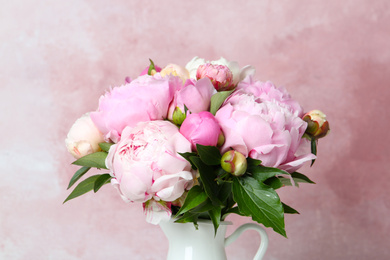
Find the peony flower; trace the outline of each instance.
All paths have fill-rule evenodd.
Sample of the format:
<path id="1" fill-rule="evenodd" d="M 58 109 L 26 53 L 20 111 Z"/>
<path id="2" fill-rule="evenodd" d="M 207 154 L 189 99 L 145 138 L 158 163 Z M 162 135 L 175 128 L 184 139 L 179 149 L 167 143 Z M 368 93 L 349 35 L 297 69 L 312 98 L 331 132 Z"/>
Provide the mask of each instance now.
<path id="1" fill-rule="evenodd" d="M 303 120 L 308 123 L 308 126 L 306 130 L 306 134 L 315 138 L 316 139 L 318 139 L 326 136 L 330 130 L 328 121 L 326 120 L 326 116 L 322 111 L 318 110 L 313 110 L 303 115 Z"/>
<path id="2" fill-rule="evenodd" d="M 257 159 L 262 161 L 262 165 L 270 167 L 276 167 L 291 172 L 296 170 L 301 167 L 304 162 L 317 158 L 310 151 L 310 144 L 307 139 L 301 139 L 306 129 L 307 125 L 290 106 L 275 100 L 264 100 L 252 94 L 241 91 L 236 94 L 226 102 L 217 112 L 215 116 L 220 125 L 225 136 L 225 142 L 221 149 L 224 152 L 233 149 L 241 153 L 246 157 Z"/>
<path id="3" fill-rule="evenodd" d="M 264 83 L 259 81 L 255 81 L 251 75 L 239 83 L 236 88 L 236 94 L 242 93 L 246 93 L 251 94 L 258 98 L 258 100 L 263 101 L 272 101 L 282 105 L 298 115 L 300 118 L 304 112 L 302 108 L 298 102 L 292 99 L 290 95 L 285 88 L 281 87 L 277 88 L 270 82 L 266 82 Z M 230 102 L 234 102 L 234 95 L 232 95 L 230 101 Z"/>
<path id="4" fill-rule="evenodd" d="M 225 171 L 230 173 L 235 176 L 241 176 L 246 173 L 247 166 L 247 162 L 246 157 L 242 154 L 236 151 L 232 150 L 230 150 L 223 154 L 223 155 L 221 159 L 221 166 Z"/>
<path id="5" fill-rule="evenodd" d="M 98 143 L 104 142 L 103 134 L 98 130 L 92 121 L 90 117 L 89 113 L 86 113 L 74 123 L 69 132 L 65 141 L 68 151 L 77 159 L 78 159 L 84 156 L 101 150 Z"/>
<path id="6" fill-rule="evenodd" d="M 203 111 L 197 114 L 191 114 L 187 116 L 180 128 L 180 133 L 191 142 L 193 150 L 196 150 L 196 144 L 207 146 L 216 146 L 218 142 L 219 136 L 221 132 L 221 128 L 215 118 L 211 112 Z"/>
<path id="7" fill-rule="evenodd" d="M 209 110 L 211 97 L 215 92 L 215 90 L 209 79 L 203 79 L 198 81 L 192 80 L 187 80 L 184 85 L 177 88 L 175 93 L 174 98 L 169 108 L 168 117 L 171 120 L 173 120 L 173 114 L 178 107 L 183 114 L 185 110 L 184 105 L 192 113 L 197 113 Z"/>
<path id="8" fill-rule="evenodd" d="M 180 77 L 182 79 L 183 83 L 188 79 L 189 79 L 189 73 L 187 69 L 178 65 L 174 64 L 168 64 L 166 67 L 161 70 L 160 75 L 163 77 L 171 75 Z"/>
<path id="9" fill-rule="evenodd" d="M 134 127 L 138 122 L 142 122 L 154 120 L 161 120 L 167 118 L 167 114 L 169 106 L 173 98 L 174 93 L 177 88 L 181 87 L 181 80 L 176 77 L 170 77 L 162 78 L 158 76 L 153 77 L 146 75 L 137 78 L 130 83 L 120 87 L 114 87 L 111 91 L 100 97 L 98 110 L 91 113 L 91 118 L 100 131 L 104 134 L 105 138 L 114 142 L 119 142 L 122 131 L 127 126 Z"/>
<path id="10" fill-rule="evenodd" d="M 127 127 L 123 130 L 121 140 L 110 148 L 106 161 L 106 165 L 113 177 L 112 182 L 118 189 L 123 199 L 129 202 L 139 202 L 144 203 L 145 211 L 149 220 L 151 216 L 148 214 L 165 211 L 165 215 L 171 215 L 168 204 L 161 202 L 171 202 L 176 200 L 183 194 L 185 190 L 190 189 L 193 182 L 193 176 L 190 163 L 180 156 L 178 152 L 182 153 L 191 152 L 191 143 L 184 137 L 180 134 L 178 128 L 168 121 L 158 121 L 140 122 L 134 128 Z M 161 214 L 156 214 L 153 218 L 153 223 L 159 222 L 159 217 L 155 219 L 156 216 L 161 216 Z"/>
<path id="11" fill-rule="evenodd" d="M 187 63 L 186 68 L 189 71 L 191 80 L 192 79 L 196 79 L 197 69 L 198 71 L 199 65 L 200 66 L 206 63 L 210 63 L 214 65 L 220 65 L 227 66 L 232 73 L 233 79 L 233 85 L 236 85 L 239 81 L 243 80 L 246 76 L 255 74 L 255 70 L 254 67 L 248 65 L 240 69 L 238 63 L 233 61 L 228 61 L 224 58 L 222 56 L 219 60 L 213 61 L 206 61 L 202 58 L 196 57 L 194 57 L 191 61 Z"/>
<path id="12" fill-rule="evenodd" d="M 216 65 L 209 63 L 204 64 L 199 66 L 196 74 L 196 78 L 197 80 L 205 78 L 209 78 L 214 87 L 217 91 L 226 91 L 234 89 L 235 85 L 233 83 L 233 75 L 229 68 L 227 66 L 221 65 Z"/>

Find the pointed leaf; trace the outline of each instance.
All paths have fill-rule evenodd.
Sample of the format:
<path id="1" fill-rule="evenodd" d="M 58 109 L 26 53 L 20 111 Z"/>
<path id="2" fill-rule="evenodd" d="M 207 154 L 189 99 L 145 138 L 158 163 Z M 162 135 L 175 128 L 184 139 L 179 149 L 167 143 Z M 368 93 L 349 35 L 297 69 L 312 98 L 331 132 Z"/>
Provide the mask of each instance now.
<path id="1" fill-rule="evenodd" d="M 96 181 L 95 180 L 94 189 L 95 194 L 102 186 L 106 184 L 110 181 L 112 177 L 111 178 L 110 174 L 102 174 Z"/>
<path id="2" fill-rule="evenodd" d="M 113 143 L 107 143 L 103 142 L 105 143 L 99 143 L 100 148 L 105 152 L 109 152 L 110 147 L 115 144 Z"/>
<path id="3" fill-rule="evenodd" d="M 210 199 L 208 199 L 196 207 L 190 210 L 189 212 L 194 213 L 202 213 L 207 212 L 212 209 L 214 208 L 214 207 Z"/>
<path id="4" fill-rule="evenodd" d="M 291 177 L 292 177 L 295 183 L 306 183 L 315 184 L 315 182 L 314 182 L 307 177 L 307 176 L 298 172 L 293 172 L 292 174 L 291 172 Z"/>
<path id="5" fill-rule="evenodd" d="M 196 207 L 205 201 L 206 201 L 207 197 L 206 193 L 202 190 L 200 186 L 193 186 L 189 191 L 183 205 L 177 213 L 176 216 L 177 216 L 186 212 Z"/>
<path id="6" fill-rule="evenodd" d="M 245 158 L 247 159 L 247 162 L 248 166 L 258 166 L 263 162 L 260 160 L 254 159 L 249 157 Z"/>
<path id="7" fill-rule="evenodd" d="M 218 228 L 220 224 L 221 216 L 221 208 L 217 206 L 218 207 L 213 207 L 213 209 L 209 210 L 209 214 L 213 224 L 215 233 L 213 234 L 216 235 Z"/>
<path id="8" fill-rule="evenodd" d="M 241 213 L 238 207 L 234 207 L 226 211 L 222 218 L 223 219 L 224 219 L 230 214 L 236 214 L 242 216 L 246 216 L 245 214 Z"/>
<path id="9" fill-rule="evenodd" d="M 215 169 L 211 166 L 207 165 L 201 161 L 202 160 L 198 157 L 192 156 L 194 157 L 190 157 L 191 161 L 194 163 L 198 170 L 203 187 L 207 195 L 213 203 L 213 204 L 218 205 L 222 205 L 221 201 L 218 198 L 218 186 L 216 181 L 214 180 L 218 177 L 217 176 Z"/>
<path id="10" fill-rule="evenodd" d="M 107 169 L 105 164 L 105 160 L 108 154 L 109 153 L 103 152 L 98 152 L 90 154 L 80 158 L 74 162 L 72 163 L 75 165 L 90 167 L 93 167 L 103 169 Z"/>
<path id="11" fill-rule="evenodd" d="M 263 184 L 250 176 L 247 176 L 243 178 L 233 178 L 233 194 L 235 201 L 236 201 L 240 211 L 247 216 L 251 216 L 253 220 L 267 227 L 272 227 L 274 231 L 286 237 L 283 206 L 277 193 L 271 188 Z"/>
<path id="12" fill-rule="evenodd" d="M 254 178 L 260 182 L 262 182 L 269 178 L 270 178 L 276 175 L 287 174 L 287 175 L 290 174 L 286 172 L 277 168 L 268 167 L 260 166 L 250 166 L 249 168 L 248 166 L 247 172 L 252 173 L 253 178 Z"/>
<path id="13" fill-rule="evenodd" d="M 224 91 L 218 92 L 211 97 L 210 110 L 210 111 L 214 116 L 218 110 L 226 99 L 234 90 L 230 90 L 232 91 Z"/>
<path id="14" fill-rule="evenodd" d="M 69 196 L 67 197 L 63 203 L 80 196 L 92 190 L 93 190 L 95 182 L 101 175 L 93 175 L 79 183 Z"/>
<path id="15" fill-rule="evenodd" d="M 317 155 L 317 143 L 315 138 L 311 138 L 311 153 L 315 155 Z M 310 166 L 312 166 L 314 164 L 315 160 L 316 159 L 313 159 Z"/>
<path id="16" fill-rule="evenodd" d="M 197 228 L 197 222 L 199 215 L 199 213 L 193 213 L 189 211 L 189 212 L 184 213 L 181 217 L 178 218 L 173 222 L 178 223 L 184 223 L 193 222 L 196 228 Z"/>
<path id="17" fill-rule="evenodd" d="M 283 183 L 280 180 L 280 179 L 274 176 L 275 177 L 272 177 L 264 181 L 263 183 L 269 186 L 275 190 L 280 188 L 283 187 Z"/>
<path id="18" fill-rule="evenodd" d="M 155 70 L 155 66 L 153 61 L 150 59 L 149 58 L 150 63 L 148 71 L 148 75 L 151 75 L 152 71 Z"/>
<path id="19" fill-rule="evenodd" d="M 90 167 L 84 167 L 86 166 L 82 167 L 77 171 L 76 172 L 71 179 L 67 188 L 68 189 L 81 178 L 84 174 L 90 170 Z"/>
<path id="20" fill-rule="evenodd" d="M 196 146 L 197 148 L 198 153 L 201 159 L 205 164 L 210 165 L 220 165 L 221 163 L 221 157 L 222 157 L 218 148 L 214 146 L 205 146 L 197 144 Z"/>
<path id="21" fill-rule="evenodd" d="M 287 214 L 300 214 L 298 211 L 287 205 L 283 203 L 282 202 L 284 213 Z"/>
<path id="22" fill-rule="evenodd" d="M 191 165 L 194 170 L 198 169 L 196 167 L 191 160 L 190 157 L 195 156 L 196 158 L 197 154 L 196 153 L 192 153 L 186 152 L 188 153 L 177 153 L 180 155 L 185 159 L 190 162 Z"/>

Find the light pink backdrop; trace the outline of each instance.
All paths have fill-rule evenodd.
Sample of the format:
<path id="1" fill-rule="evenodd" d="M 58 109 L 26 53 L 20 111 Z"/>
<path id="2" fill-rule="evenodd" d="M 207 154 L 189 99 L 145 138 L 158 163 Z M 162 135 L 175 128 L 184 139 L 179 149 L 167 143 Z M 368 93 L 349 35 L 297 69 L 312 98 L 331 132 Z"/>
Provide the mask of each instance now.
<path id="1" fill-rule="evenodd" d="M 282 200 L 299 210 L 301 215 L 286 215 L 288 240 L 268 230 L 271 242 L 265 259 L 354 259 L 390 259 L 390 209 L 389 182 L 390 154 L 389 150 L 390 50 L 390 6 L 388 0 L 310 0 L 278 1 L 255 0 L 251 1 L 132 1 L 126 0 L 104 1 L 17 1 L 0 2 L 0 197 L 0 259 L 164 259 L 167 249 L 167 241 L 158 227 L 146 223 L 139 205 L 126 205 L 109 185 L 96 194 L 91 194 L 62 205 L 67 194 L 67 183 L 76 169 L 64 146 L 64 139 L 72 123 L 85 112 L 96 109 L 99 96 L 110 86 L 122 84 L 126 76 L 135 77 L 151 58 L 162 66 L 170 62 L 184 64 L 196 55 L 210 59 L 217 59 L 221 56 L 244 65 L 250 64 L 256 67 L 258 80 L 272 80 L 277 86 L 285 86 L 307 111 L 316 108 L 325 111 L 331 124 L 332 133 L 319 144 L 319 157 L 314 168 L 301 170 L 318 183 L 280 191 Z M 230 259 L 250 259 L 254 254 L 259 238 L 256 233 L 249 232 L 227 249 Z M 247 222 L 245 218 L 231 217 L 236 225 Z"/>

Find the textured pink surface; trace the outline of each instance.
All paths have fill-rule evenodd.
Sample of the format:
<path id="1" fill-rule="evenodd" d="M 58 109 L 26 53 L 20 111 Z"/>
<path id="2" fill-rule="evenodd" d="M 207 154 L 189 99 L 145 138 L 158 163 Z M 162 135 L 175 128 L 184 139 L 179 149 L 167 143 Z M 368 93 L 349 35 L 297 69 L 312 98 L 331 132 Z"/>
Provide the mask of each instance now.
<path id="1" fill-rule="evenodd" d="M 390 259 L 390 212 L 389 179 L 390 153 L 386 145 L 390 142 L 388 117 L 390 93 L 388 89 L 390 80 L 390 5 L 388 0 L 370 0 L 238 1 L 130 1 L 47 1 L 2 1 L 0 12 L 0 109 L 1 113 L 0 188 L 0 259 L 163 259 L 167 251 L 167 241 L 158 227 L 146 223 L 139 205 L 128 205 L 121 201 L 115 190 L 106 185 L 101 191 L 61 205 L 68 193 L 65 188 L 76 167 L 70 166 L 72 159 L 65 150 L 64 138 L 72 123 L 84 113 L 96 109 L 98 97 L 110 86 L 122 84 L 126 76 L 135 77 L 148 63 L 149 57 L 162 67 L 169 62 L 184 64 L 196 55 L 210 59 L 225 58 L 238 61 L 242 65 L 251 64 L 257 68 L 257 78 L 285 86 L 306 110 L 321 109 L 329 116 L 332 133 L 319 146 L 319 157 L 314 168 L 301 170 L 316 181 L 317 185 L 302 185 L 300 189 L 287 188 L 280 192 L 281 199 L 301 212 L 286 217 L 288 240 L 270 231 L 270 247 L 264 259 Z M 229 259 L 250 259 L 254 253 L 259 239 L 257 234 L 248 232 L 238 241 L 227 248 Z M 235 224 L 246 223 L 247 219 L 231 217 Z"/>

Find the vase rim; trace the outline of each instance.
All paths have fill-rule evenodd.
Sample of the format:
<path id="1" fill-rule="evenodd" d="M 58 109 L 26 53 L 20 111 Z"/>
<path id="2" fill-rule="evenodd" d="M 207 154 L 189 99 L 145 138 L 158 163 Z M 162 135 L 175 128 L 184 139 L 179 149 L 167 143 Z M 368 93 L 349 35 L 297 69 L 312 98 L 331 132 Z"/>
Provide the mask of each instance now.
<path id="1" fill-rule="evenodd" d="M 202 223 L 200 224 L 206 224 L 213 225 L 212 221 L 207 219 L 198 219 L 197 222 L 198 224 Z M 230 221 L 220 221 L 220 225 L 231 225 L 234 224 Z M 171 218 L 169 222 L 171 222 L 177 224 L 193 224 L 192 222 L 182 223 L 176 223 L 174 222 L 174 218 Z"/>

